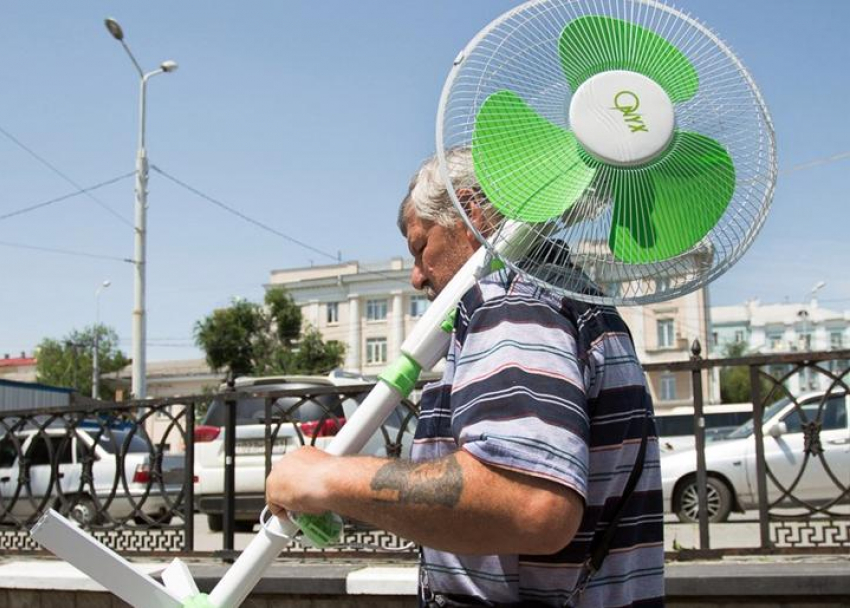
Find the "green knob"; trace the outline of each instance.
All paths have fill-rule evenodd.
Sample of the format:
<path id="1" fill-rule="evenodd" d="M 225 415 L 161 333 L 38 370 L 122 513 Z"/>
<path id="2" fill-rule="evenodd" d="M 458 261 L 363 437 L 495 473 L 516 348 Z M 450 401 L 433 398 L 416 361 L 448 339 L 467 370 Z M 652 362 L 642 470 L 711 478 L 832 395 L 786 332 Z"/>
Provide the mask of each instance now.
<path id="1" fill-rule="evenodd" d="M 292 521 L 298 526 L 304 535 L 314 547 L 323 548 L 339 542 L 342 535 L 343 523 L 341 518 L 337 515 L 331 512 L 314 515 L 308 514 L 299 514 L 292 517 Z"/>

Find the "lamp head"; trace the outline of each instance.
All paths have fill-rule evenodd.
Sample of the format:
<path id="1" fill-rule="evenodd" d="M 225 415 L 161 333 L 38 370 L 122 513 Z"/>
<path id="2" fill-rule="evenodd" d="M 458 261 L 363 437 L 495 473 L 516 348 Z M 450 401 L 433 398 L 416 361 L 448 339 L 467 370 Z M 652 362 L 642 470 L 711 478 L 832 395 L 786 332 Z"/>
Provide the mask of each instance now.
<path id="1" fill-rule="evenodd" d="M 124 36 L 123 30 L 116 20 L 108 17 L 105 21 L 105 25 L 110 34 L 118 41 L 122 41 Z"/>
<path id="2" fill-rule="evenodd" d="M 109 287 L 111 285 L 111 281 L 109 280 L 104 280 L 102 284 L 102 287 L 105 288 Z"/>
<path id="3" fill-rule="evenodd" d="M 165 73 L 176 71 L 178 68 L 178 63 L 172 60 L 163 61 L 160 67 Z"/>

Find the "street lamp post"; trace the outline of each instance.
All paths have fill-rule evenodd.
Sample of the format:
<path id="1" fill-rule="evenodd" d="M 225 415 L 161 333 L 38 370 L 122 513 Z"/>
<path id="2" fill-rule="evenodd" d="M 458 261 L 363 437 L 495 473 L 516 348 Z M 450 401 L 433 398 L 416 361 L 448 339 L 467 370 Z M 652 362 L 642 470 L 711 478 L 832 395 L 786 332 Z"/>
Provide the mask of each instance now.
<path id="1" fill-rule="evenodd" d="M 819 290 L 826 286 L 826 281 L 818 281 L 808 293 L 808 304 L 803 303 L 803 307 L 798 313 L 798 317 L 800 317 L 802 322 L 803 346 L 807 351 L 811 351 L 812 342 L 811 338 L 808 334 L 808 323 L 810 315 L 810 310 L 812 305 L 812 301 Z"/>
<path id="2" fill-rule="evenodd" d="M 146 241 L 146 224 L 148 165 L 145 143 L 146 91 L 147 82 L 150 78 L 159 74 L 173 72 L 179 67 L 176 62 L 168 60 L 162 63 L 158 69 L 145 73 L 124 40 L 123 30 L 115 19 L 107 18 L 105 22 L 106 27 L 111 35 L 122 44 L 140 77 L 140 105 L 138 148 L 136 163 L 135 208 L 135 261 L 134 302 L 132 336 L 132 384 L 131 391 L 134 398 L 143 400 L 146 396 L 146 329 L 145 306 Z"/>
<path id="3" fill-rule="evenodd" d="M 92 399 L 99 399 L 99 381 L 100 377 L 99 362 L 99 298 L 103 289 L 107 288 L 111 285 L 111 281 L 105 280 L 98 288 L 95 293 L 96 306 L 93 342 L 93 367 L 92 390 Z"/>

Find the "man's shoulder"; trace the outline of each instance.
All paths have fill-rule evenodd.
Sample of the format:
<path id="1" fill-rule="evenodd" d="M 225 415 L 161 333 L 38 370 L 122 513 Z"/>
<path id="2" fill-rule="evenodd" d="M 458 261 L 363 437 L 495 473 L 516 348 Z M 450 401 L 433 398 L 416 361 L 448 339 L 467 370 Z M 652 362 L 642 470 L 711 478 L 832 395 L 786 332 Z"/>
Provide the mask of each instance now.
<path id="1" fill-rule="evenodd" d="M 466 325 L 477 312 L 496 311 L 504 307 L 511 307 L 522 310 L 521 314 L 526 322 L 534 322 L 535 318 L 548 317 L 553 313 L 564 319 L 581 338 L 581 342 L 587 346 L 605 334 L 630 334 L 627 325 L 613 306 L 584 301 L 554 292 L 519 274 L 504 269 L 493 272 L 482 278 L 464 295 L 459 304 L 459 319 L 462 325 Z"/>
<path id="2" fill-rule="evenodd" d="M 469 305 L 476 306 L 487 304 L 499 304 L 507 300 L 514 302 L 531 301 L 544 303 L 556 309 L 560 309 L 565 298 L 535 283 L 523 276 L 505 269 L 501 269 L 493 272 L 479 279 L 473 288 L 468 291 L 462 301 Z"/>

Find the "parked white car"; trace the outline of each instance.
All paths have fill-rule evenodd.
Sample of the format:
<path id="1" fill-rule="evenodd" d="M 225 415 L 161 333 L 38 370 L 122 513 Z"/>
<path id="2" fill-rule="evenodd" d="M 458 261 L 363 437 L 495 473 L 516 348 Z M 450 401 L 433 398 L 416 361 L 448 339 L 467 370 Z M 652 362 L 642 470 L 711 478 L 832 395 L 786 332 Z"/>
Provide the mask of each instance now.
<path id="1" fill-rule="evenodd" d="M 98 430 L 79 427 L 72 430 L 64 428 L 48 428 L 42 431 L 30 429 L 0 436 L 0 523 L 21 522 L 48 508 L 64 511 L 82 525 L 104 523 L 103 511 L 116 520 L 132 519 L 139 524 L 167 524 L 170 520 L 170 508 L 165 496 L 173 503 L 179 496 L 183 481 L 183 455 L 170 455 L 162 458 L 162 485 L 152 473 L 149 445 L 137 435 L 128 436 L 128 430 Z M 91 482 L 83 482 L 85 458 L 91 458 Z M 123 458 L 123 480 L 119 467 Z M 29 483 L 20 483 L 28 477 Z"/>
<path id="2" fill-rule="evenodd" d="M 371 384 L 368 380 L 338 373 L 327 376 L 289 376 L 262 378 L 242 377 L 235 381 L 235 392 L 242 393 L 236 410 L 235 465 L 235 530 L 250 531 L 257 522 L 265 501 L 265 411 L 266 399 L 261 395 L 289 390 L 330 389 L 334 387 Z M 335 391 L 305 401 L 298 397 L 283 397 L 275 400 L 272 417 L 286 419 L 279 424 L 272 422 L 272 432 L 278 428 L 272 447 L 272 463 L 285 453 L 306 444 L 324 449 L 352 414 L 367 393 L 341 399 Z M 201 424 L 195 428 L 195 504 L 198 511 L 207 515 L 210 531 L 221 531 L 223 526 L 224 486 L 225 406 L 222 398 L 218 395 L 212 402 Z M 388 456 L 387 445 L 396 445 L 398 449 L 393 455 L 408 455 L 415 430 L 416 416 L 401 404 L 361 451 L 366 454 Z"/>
<path id="3" fill-rule="evenodd" d="M 794 507 L 794 498 L 812 504 L 827 504 L 843 496 L 845 501 L 850 501 L 850 428 L 850 396 L 843 392 L 826 395 L 822 392 L 805 394 L 796 400 L 800 407 L 786 397 L 765 409 L 763 421 L 765 461 L 779 485 L 769 478 L 767 482 L 768 500 L 772 503 L 781 498 L 780 505 Z M 721 440 L 706 445 L 707 493 L 709 522 L 724 522 L 732 510 L 741 511 L 758 507 L 754 427 L 752 419 Z M 696 477 L 696 450 L 682 451 L 662 453 L 661 461 L 662 483 L 666 507 L 684 522 L 698 521 L 698 503 Z M 819 435 L 819 455 L 807 454 L 804 425 L 818 420 L 821 424 Z"/>

